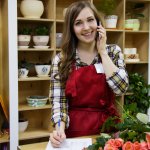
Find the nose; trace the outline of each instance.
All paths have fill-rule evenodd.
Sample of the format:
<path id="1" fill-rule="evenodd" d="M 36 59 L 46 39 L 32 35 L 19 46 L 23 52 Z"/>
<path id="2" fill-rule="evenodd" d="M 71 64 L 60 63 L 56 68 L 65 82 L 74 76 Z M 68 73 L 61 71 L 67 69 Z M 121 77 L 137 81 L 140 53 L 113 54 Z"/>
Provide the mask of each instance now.
<path id="1" fill-rule="evenodd" d="M 83 27 L 84 31 L 85 30 L 89 29 L 89 24 L 86 22 L 84 22 Z"/>

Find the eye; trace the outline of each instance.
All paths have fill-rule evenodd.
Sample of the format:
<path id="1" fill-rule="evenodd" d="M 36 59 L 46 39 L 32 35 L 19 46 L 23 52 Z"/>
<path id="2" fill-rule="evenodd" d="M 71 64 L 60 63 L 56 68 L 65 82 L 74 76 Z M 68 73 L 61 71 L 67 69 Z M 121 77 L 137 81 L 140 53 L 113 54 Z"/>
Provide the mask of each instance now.
<path id="1" fill-rule="evenodd" d="M 74 24 L 77 26 L 82 24 L 83 23 L 79 21 Z"/>
<path id="2" fill-rule="evenodd" d="M 95 19 L 92 18 L 88 19 L 88 22 L 93 22 L 94 20 Z"/>

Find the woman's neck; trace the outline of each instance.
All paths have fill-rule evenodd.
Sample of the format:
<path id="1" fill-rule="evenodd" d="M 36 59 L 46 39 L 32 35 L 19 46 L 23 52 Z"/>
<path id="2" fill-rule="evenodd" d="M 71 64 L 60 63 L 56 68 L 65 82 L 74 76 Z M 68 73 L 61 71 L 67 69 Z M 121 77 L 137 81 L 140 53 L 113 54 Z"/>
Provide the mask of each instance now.
<path id="1" fill-rule="evenodd" d="M 91 53 L 95 52 L 95 42 L 89 44 L 85 43 L 78 43 L 77 47 L 78 51 L 85 51 Z"/>
<path id="2" fill-rule="evenodd" d="M 93 44 L 94 43 L 90 44 L 85 44 L 81 43 L 83 44 L 79 43 L 77 47 L 78 53 L 78 55 L 82 62 L 87 63 L 89 66 L 91 64 L 97 53 L 95 47 L 95 43 Z"/>

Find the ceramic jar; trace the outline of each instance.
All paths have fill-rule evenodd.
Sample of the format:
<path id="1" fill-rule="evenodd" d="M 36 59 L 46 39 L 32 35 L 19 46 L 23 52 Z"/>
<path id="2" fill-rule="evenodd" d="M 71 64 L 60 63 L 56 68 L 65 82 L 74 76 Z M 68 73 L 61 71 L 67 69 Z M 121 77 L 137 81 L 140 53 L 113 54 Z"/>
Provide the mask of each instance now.
<path id="1" fill-rule="evenodd" d="M 107 15 L 109 16 L 105 16 L 105 27 L 110 29 L 114 29 L 118 26 L 117 25 L 118 16 L 114 15 Z"/>
<path id="2" fill-rule="evenodd" d="M 38 0 L 22 0 L 20 6 L 20 10 L 22 14 L 25 18 L 40 18 L 42 15 L 44 11 L 44 6 L 42 1 Z"/>
<path id="3" fill-rule="evenodd" d="M 140 20 L 138 19 L 128 19 L 126 20 L 125 21 L 125 29 L 127 30 L 131 30 L 138 31 L 140 28 Z"/>
<path id="4" fill-rule="evenodd" d="M 56 33 L 56 47 L 59 48 L 61 47 L 62 35 L 62 33 Z"/>

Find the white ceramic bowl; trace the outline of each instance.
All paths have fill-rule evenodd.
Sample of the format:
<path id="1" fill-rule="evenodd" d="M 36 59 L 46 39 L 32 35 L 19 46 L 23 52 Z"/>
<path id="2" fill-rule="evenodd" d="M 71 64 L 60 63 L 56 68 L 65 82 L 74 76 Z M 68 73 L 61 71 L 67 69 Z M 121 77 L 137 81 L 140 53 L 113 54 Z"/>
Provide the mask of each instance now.
<path id="1" fill-rule="evenodd" d="M 49 75 L 51 65 L 35 65 L 35 69 L 37 74 L 39 77 L 43 77 L 48 76 L 48 73 Z"/>
<path id="2" fill-rule="evenodd" d="M 41 96 L 35 95 L 33 96 L 29 96 L 26 98 L 27 100 L 28 105 L 34 107 L 40 107 L 46 105 L 48 98 L 47 96 Z"/>
<path id="3" fill-rule="evenodd" d="M 18 69 L 18 77 L 20 78 L 24 78 L 29 77 L 27 76 L 29 72 L 30 71 L 25 68 L 20 68 L 22 69 Z"/>
<path id="4" fill-rule="evenodd" d="M 19 132 L 23 132 L 27 129 L 28 125 L 28 120 L 21 119 L 20 121 L 19 119 Z"/>

